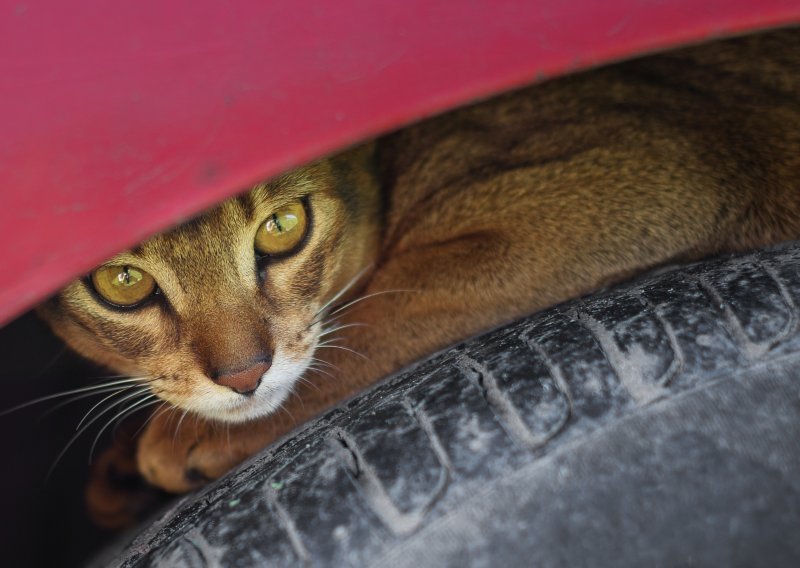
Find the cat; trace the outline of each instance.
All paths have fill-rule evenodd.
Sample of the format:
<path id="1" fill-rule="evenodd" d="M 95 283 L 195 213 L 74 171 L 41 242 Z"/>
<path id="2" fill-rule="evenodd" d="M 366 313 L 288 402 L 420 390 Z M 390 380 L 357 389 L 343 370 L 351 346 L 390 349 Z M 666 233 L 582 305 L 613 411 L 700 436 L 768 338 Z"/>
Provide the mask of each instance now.
<path id="1" fill-rule="evenodd" d="M 264 182 L 187 223 L 114 257 L 40 306 L 38 312 L 67 344 L 86 357 L 138 380 L 128 407 L 156 408 L 138 441 L 137 469 L 151 483 L 170 492 L 184 492 L 215 478 L 299 424 L 407 364 L 468 336 L 665 263 L 754 248 L 800 236 L 800 32 L 791 28 L 677 50 L 546 82 L 442 115 Z"/>

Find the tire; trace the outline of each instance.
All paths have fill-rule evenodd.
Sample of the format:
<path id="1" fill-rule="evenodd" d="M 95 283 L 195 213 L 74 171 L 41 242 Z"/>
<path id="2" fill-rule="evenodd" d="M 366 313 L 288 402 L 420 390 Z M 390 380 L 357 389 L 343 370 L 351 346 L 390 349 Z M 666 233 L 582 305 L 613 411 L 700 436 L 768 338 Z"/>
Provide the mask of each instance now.
<path id="1" fill-rule="evenodd" d="M 396 375 L 308 425 L 197 494 L 185 497 L 132 539 L 96 562 L 119 566 L 574 566 L 800 566 L 800 287 L 800 245 L 790 244 L 769 250 L 683 267 L 550 309 L 454 347 Z"/>

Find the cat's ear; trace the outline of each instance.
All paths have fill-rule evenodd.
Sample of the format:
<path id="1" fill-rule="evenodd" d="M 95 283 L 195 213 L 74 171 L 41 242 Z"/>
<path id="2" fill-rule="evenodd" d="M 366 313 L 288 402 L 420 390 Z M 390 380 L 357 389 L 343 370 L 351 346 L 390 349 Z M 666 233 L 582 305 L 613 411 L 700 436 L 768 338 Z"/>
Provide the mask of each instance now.
<path id="1" fill-rule="evenodd" d="M 365 222 L 372 223 L 377 223 L 381 203 L 377 146 L 376 142 L 368 142 L 351 148 L 329 159 L 330 170 L 338 193 L 353 219 L 360 218 Z"/>
<path id="2" fill-rule="evenodd" d="M 377 145 L 375 141 L 370 141 L 350 148 L 333 157 L 332 160 L 340 167 L 345 164 L 361 169 L 374 172 L 377 158 Z"/>
<path id="3" fill-rule="evenodd" d="M 36 306 L 35 311 L 38 317 L 50 325 L 54 325 L 55 320 L 59 319 L 62 313 L 60 297 L 60 292 L 59 292 Z"/>

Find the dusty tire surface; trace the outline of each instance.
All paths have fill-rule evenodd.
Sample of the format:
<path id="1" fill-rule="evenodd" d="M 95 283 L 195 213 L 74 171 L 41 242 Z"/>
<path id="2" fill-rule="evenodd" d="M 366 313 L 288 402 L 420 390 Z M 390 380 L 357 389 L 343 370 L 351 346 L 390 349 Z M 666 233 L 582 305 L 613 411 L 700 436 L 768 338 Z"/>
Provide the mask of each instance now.
<path id="1" fill-rule="evenodd" d="M 300 566 L 800 566 L 800 246 L 792 244 L 747 255 L 715 260 L 658 274 L 547 310 L 454 347 L 396 375 L 303 428 L 197 494 L 187 496 L 98 563 L 117 566 Z"/>

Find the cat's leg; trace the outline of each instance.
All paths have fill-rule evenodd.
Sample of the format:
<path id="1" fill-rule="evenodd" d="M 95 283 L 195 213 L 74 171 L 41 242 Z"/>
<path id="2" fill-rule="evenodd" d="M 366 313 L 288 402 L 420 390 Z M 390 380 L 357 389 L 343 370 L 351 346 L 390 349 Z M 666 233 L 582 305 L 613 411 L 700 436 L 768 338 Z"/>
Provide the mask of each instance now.
<path id="1" fill-rule="evenodd" d="M 120 529 L 142 520 L 166 500 L 167 494 L 145 483 L 139 472 L 136 456 L 137 450 L 137 442 L 136 437 L 143 423 L 143 418 L 135 417 L 121 424 L 115 435 L 113 444 L 102 452 L 93 461 L 85 495 L 86 506 L 91 519 L 96 524 L 106 529 Z"/>

